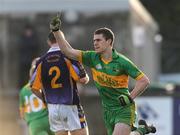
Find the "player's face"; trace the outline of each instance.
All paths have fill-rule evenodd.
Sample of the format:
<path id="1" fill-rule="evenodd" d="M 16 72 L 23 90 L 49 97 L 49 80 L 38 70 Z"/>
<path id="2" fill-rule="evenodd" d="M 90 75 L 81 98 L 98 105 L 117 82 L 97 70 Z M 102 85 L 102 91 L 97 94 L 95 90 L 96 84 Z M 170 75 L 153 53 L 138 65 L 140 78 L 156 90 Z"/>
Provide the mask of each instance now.
<path id="1" fill-rule="evenodd" d="M 103 53 L 109 45 L 109 41 L 104 38 L 102 34 L 95 34 L 94 37 L 93 41 L 94 43 L 94 50 L 98 53 Z"/>

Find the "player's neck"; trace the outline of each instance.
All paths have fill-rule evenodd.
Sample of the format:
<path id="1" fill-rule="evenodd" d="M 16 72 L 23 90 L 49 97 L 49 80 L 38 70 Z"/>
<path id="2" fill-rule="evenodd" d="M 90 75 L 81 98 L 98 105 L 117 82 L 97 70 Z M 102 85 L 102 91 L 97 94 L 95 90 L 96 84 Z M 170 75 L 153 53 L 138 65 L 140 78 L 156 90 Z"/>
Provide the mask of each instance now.
<path id="1" fill-rule="evenodd" d="M 106 50 L 102 53 L 101 54 L 101 59 L 105 61 L 111 61 L 112 59 L 112 49 L 108 49 Z"/>
<path id="2" fill-rule="evenodd" d="M 59 47 L 57 43 L 53 43 L 52 45 L 51 43 L 51 47 Z"/>

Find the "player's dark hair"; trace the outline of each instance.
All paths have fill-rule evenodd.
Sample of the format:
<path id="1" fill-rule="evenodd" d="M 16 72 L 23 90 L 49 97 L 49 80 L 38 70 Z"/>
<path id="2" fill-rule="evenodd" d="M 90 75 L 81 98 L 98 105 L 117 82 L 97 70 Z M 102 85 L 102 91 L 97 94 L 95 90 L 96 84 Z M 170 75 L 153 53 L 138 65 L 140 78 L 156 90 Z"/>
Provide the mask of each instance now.
<path id="1" fill-rule="evenodd" d="M 56 43 L 56 39 L 53 33 L 54 32 L 50 32 L 48 36 L 48 40 L 52 43 Z"/>
<path id="2" fill-rule="evenodd" d="M 111 39 L 112 40 L 111 45 L 114 43 L 114 37 L 115 39 L 114 34 L 111 29 L 104 27 L 102 28 L 100 28 L 95 31 L 94 34 L 102 34 L 103 36 L 106 40 Z"/>

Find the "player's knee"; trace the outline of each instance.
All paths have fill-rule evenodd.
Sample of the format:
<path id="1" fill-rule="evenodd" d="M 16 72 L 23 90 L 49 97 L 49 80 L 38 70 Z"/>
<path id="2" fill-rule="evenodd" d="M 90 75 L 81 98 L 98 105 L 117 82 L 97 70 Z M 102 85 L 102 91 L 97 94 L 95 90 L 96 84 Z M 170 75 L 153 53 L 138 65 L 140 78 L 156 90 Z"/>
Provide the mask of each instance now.
<path id="1" fill-rule="evenodd" d="M 89 135 L 88 128 L 87 127 L 85 128 L 76 130 L 72 132 L 71 131 L 71 135 Z"/>
<path id="2" fill-rule="evenodd" d="M 56 135 L 68 135 L 68 132 L 66 131 L 59 131 L 54 134 Z"/>

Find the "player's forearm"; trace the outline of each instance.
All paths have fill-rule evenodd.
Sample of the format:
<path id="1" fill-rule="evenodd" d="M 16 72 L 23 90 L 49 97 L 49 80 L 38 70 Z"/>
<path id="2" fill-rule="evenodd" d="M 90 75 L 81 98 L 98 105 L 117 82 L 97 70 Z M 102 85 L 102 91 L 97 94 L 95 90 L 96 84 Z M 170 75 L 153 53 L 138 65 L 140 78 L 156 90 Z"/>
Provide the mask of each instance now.
<path id="1" fill-rule="evenodd" d="M 139 80 L 137 81 L 133 90 L 131 91 L 130 96 L 132 99 L 136 99 L 135 98 L 143 93 L 150 83 L 149 79 L 145 76 L 143 77 Z"/>
<path id="2" fill-rule="evenodd" d="M 23 120 L 24 118 L 24 108 L 20 108 L 20 116 Z"/>
<path id="3" fill-rule="evenodd" d="M 63 54 L 64 53 L 67 57 L 77 60 L 76 57 L 73 52 L 74 50 L 71 46 L 67 41 L 65 38 L 65 37 L 62 31 L 58 30 L 60 31 L 53 32 L 56 39 Z"/>

